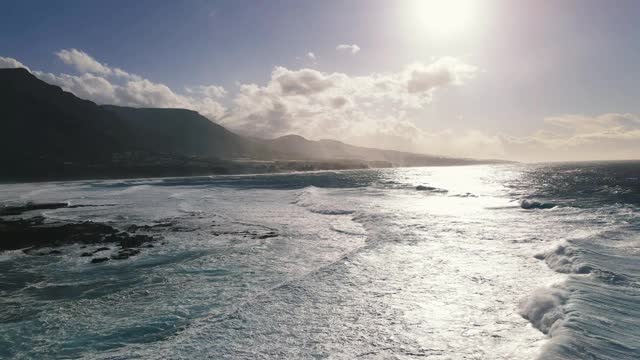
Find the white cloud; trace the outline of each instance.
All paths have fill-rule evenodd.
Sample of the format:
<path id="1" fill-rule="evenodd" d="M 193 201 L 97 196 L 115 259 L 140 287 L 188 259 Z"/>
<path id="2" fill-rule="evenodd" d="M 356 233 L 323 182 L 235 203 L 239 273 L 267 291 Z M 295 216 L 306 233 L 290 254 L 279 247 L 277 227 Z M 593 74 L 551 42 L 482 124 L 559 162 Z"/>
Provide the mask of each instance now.
<path id="1" fill-rule="evenodd" d="M 630 114 L 608 113 L 592 117 L 581 115 L 563 115 L 544 118 L 545 123 L 577 135 L 594 134 L 606 134 L 613 135 L 626 133 L 633 131 L 640 130 L 640 120 L 637 116 Z"/>
<path id="2" fill-rule="evenodd" d="M 212 98 L 223 98 L 228 94 L 225 88 L 221 86 L 211 85 L 207 86 L 185 87 L 186 92 L 190 94 L 199 95 Z"/>
<path id="3" fill-rule="evenodd" d="M 552 116 L 543 119 L 539 130 L 528 135 L 519 137 L 498 133 L 491 134 L 477 129 L 427 131 L 417 126 L 409 115 L 414 110 L 428 105 L 439 89 L 449 86 L 462 86 L 475 77 L 479 69 L 454 58 L 442 58 L 428 64 L 412 64 L 396 72 L 371 74 L 364 76 L 353 76 L 343 73 L 328 73 L 308 68 L 293 70 L 282 67 L 274 68 L 266 84 L 239 84 L 238 92 L 232 95 L 229 109 L 222 104 L 228 97 L 227 90 L 220 86 L 212 85 L 191 86 L 179 93 L 166 86 L 99 62 L 80 50 L 58 51 L 59 58 L 81 73 L 74 75 L 31 71 L 38 77 L 86 99 L 99 103 L 141 107 L 172 107 L 192 109 L 230 128 L 246 134 L 263 137 L 272 137 L 294 133 L 313 139 L 332 138 L 364 146 L 455 156 L 497 158 L 531 161 L 557 160 L 618 159 L 637 158 L 640 153 L 640 117 L 634 114 L 608 113 L 594 116 L 571 114 Z M 0 67 L 27 67 L 16 59 L 0 56 Z"/>
<path id="4" fill-rule="evenodd" d="M 505 134 L 489 135 L 478 131 L 475 139 L 461 143 L 458 149 L 448 148 L 449 154 L 453 154 L 477 157 L 495 157 L 523 161 L 552 161 L 638 159 L 640 152 L 640 116 L 631 114 L 609 113 L 593 116 L 573 114 L 556 116 L 545 118 L 540 129 L 529 135 L 517 137 Z M 480 137 L 485 139 L 484 144 L 480 141 Z M 455 145 L 455 141 L 445 141 Z M 447 150 L 445 143 L 441 148 Z"/>
<path id="5" fill-rule="evenodd" d="M 640 153 L 640 119 L 637 115 L 609 113 L 596 116 L 568 115 L 550 117 L 541 122 L 543 128 L 527 136 L 516 137 L 500 133 L 490 133 L 476 129 L 457 130 L 447 129 L 428 131 L 418 127 L 408 115 L 409 110 L 428 105 L 437 90 L 446 86 L 460 86 L 471 80 L 477 72 L 477 68 L 451 58 L 444 58 L 429 64 L 413 64 L 396 73 L 371 74 L 367 76 L 352 76 L 342 73 L 326 73 L 311 69 L 292 70 L 281 67 L 274 68 L 270 79 L 265 85 L 249 84 L 242 85 L 227 115 L 219 120 L 225 125 L 242 133 L 258 136 L 274 137 L 292 133 L 299 134 L 312 139 L 331 138 L 359 145 L 441 155 L 480 158 L 496 158 L 529 161 L 608 159 L 635 159 Z"/>
<path id="6" fill-rule="evenodd" d="M 315 54 L 312 52 L 308 52 L 306 55 L 307 58 L 311 60 L 315 60 L 314 61 L 317 59 Z"/>
<path id="7" fill-rule="evenodd" d="M 73 49 L 63 49 L 55 53 L 59 59 L 61 59 L 65 64 L 73 66 L 79 73 L 89 73 L 107 76 L 114 76 L 136 80 L 140 80 L 140 77 L 136 75 L 130 74 L 123 70 L 118 68 L 113 68 L 105 64 L 99 62 L 83 51 L 71 48 Z"/>
<path id="8" fill-rule="evenodd" d="M 348 45 L 350 44 L 341 44 L 336 47 L 336 50 L 341 51 L 348 51 L 352 53 L 353 54 L 357 54 L 361 49 L 358 45 L 354 44 Z"/>
<path id="9" fill-rule="evenodd" d="M 46 73 L 38 71 L 32 73 L 42 80 L 51 84 L 59 86 L 65 90 L 71 92 L 81 98 L 90 100 L 102 104 L 118 104 L 118 99 L 116 93 L 116 86 L 103 77 L 98 76 L 88 73 L 78 76 L 63 74 L 57 75 L 50 73 Z"/>
<path id="10" fill-rule="evenodd" d="M 40 71 L 34 71 L 35 75 L 47 82 L 59 86 L 65 90 L 73 93 L 81 98 L 90 100 L 100 104 L 109 104 L 138 107 L 185 108 L 197 111 L 203 115 L 213 120 L 223 116 L 226 109 L 218 100 L 226 96 L 226 91 L 223 87 L 214 85 L 198 86 L 185 89 L 185 94 L 175 92 L 167 86 L 125 71 L 119 68 L 109 66 L 96 60 L 85 52 L 75 49 L 62 49 L 55 54 L 66 64 L 71 66 L 81 74 L 77 75 L 44 73 Z"/>
<path id="11" fill-rule="evenodd" d="M 5 57 L 0 56 L 0 68 L 24 68 L 30 71 L 30 69 L 26 66 L 17 60 L 13 58 Z"/>
<path id="12" fill-rule="evenodd" d="M 476 68 L 451 58 L 445 58 L 430 64 L 415 64 L 395 73 L 376 73 L 365 76 L 352 76 L 342 73 L 326 73 L 308 68 L 293 70 L 282 67 L 275 67 L 268 83 L 262 86 L 255 84 L 243 84 L 226 116 L 220 119 L 223 124 L 233 129 L 256 136 L 273 137 L 294 133 L 311 138 L 328 138 L 345 139 L 351 137 L 366 136 L 391 129 L 398 123 L 405 121 L 406 111 L 427 105 L 437 89 L 451 85 L 461 85 L 473 76 Z M 427 74 L 436 80 L 425 81 Z M 446 77 L 438 76 L 446 73 Z"/>
<path id="13" fill-rule="evenodd" d="M 330 79 L 325 78 L 324 74 L 312 69 L 305 69 L 295 72 L 288 71 L 286 68 L 278 67 L 274 72 L 272 77 L 279 85 L 282 93 L 286 95 L 309 95 L 323 91 L 334 85 Z"/>
<path id="14" fill-rule="evenodd" d="M 427 65 L 417 64 L 410 66 L 410 78 L 408 84 L 408 89 L 410 93 L 428 91 L 428 90 L 450 84 L 460 85 L 474 77 L 478 71 L 477 67 L 462 62 L 456 58 L 446 57 L 437 60 L 436 62 Z"/>
<path id="15" fill-rule="evenodd" d="M 63 49 L 55 53 L 65 64 L 74 66 L 79 72 L 84 73 L 86 72 L 104 75 L 108 75 L 112 73 L 111 69 L 107 66 L 100 63 L 84 52 L 76 49 Z"/>

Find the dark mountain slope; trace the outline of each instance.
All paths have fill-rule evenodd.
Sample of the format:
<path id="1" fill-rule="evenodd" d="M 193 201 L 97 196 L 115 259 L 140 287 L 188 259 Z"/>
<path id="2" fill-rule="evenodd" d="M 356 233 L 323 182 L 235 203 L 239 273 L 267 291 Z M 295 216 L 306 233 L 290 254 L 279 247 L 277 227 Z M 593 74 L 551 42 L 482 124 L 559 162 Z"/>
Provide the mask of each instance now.
<path id="1" fill-rule="evenodd" d="M 90 101 L 80 99 L 70 93 L 62 91 L 59 87 L 48 84 L 40 80 L 24 69 L 0 69 L 0 158 L 4 161 L 16 162 L 34 159 L 69 160 L 102 160 L 110 157 L 111 153 L 125 150 L 130 144 L 129 134 L 123 121 Z"/>
<path id="2" fill-rule="evenodd" d="M 187 156 L 197 156 L 221 158 L 235 158 L 249 155 L 250 149 L 250 142 L 242 137 L 231 132 L 219 125 L 212 122 L 195 111 L 180 109 L 135 108 L 104 105 L 102 108 L 115 114 L 126 122 L 135 138 L 138 146 L 148 151 L 157 153 L 176 154 Z"/>

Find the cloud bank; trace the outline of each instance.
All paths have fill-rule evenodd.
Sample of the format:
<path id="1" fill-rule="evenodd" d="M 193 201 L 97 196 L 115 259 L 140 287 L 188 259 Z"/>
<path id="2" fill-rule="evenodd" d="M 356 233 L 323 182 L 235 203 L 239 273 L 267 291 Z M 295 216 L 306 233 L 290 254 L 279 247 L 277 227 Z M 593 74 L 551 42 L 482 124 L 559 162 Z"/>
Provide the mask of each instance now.
<path id="1" fill-rule="evenodd" d="M 96 103 L 140 107 L 185 108 L 195 110 L 212 120 L 243 134 L 268 138 L 294 133 L 313 139 L 332 138 L 358 145 L 452 156 L 499 158 L 527 161 L 609 159 L 633 159 L 640 155 L 640 117 L 634 114 L 610 113 L 591 116 L 575 114 L 556 115 L 541 119 L 540 129 L 524 137 L 500 133 L 489 133 L 475 129 L 426 131 L 415 124 L 415 111 L 429 105 L 442 88 L 464 85 L 478 76 L 479 68 L 452 57 L 444 57 L 429 63 L 414 63 L 392 72 L 355 76 L 338 72 L 323 72 L 312 68 L 290 69 L 280 66 L 274 68 L 268 81 L 263 84 L 250 83 L 242 84 L 231 94 L 222 86 L 210 84 L 187 87 L 181 91 L 175 91 L 167 86 L 98 61 L 79 49 L 62 49 L 54 54 L 75 72 L 56 74 L 32 70 L 14 58 L 0 57 L 0 68 L 24 67 L 43 80 Z M 341 51 L 359 52 L 357 45 L 338 45 Z"/>
<path id="2" fill-rule="evenodd" d="M 265 85 L 251 84 L 242 84 L 227 114 L 218 121 L 231 128 L 253 136 L 279 136 L 293 133 L 312 138 L 333 138 L 344 139 L 347 134 L 362 136 L 402 126 L 407 111 L 427 105 L 437 90 L 447 86 L 460 86 L 475 76 L 477 68 L 452 58 L 443 58 L 431 64 L 413 64 L 395 73 L 377 73 L 366 76 L 353 76 L 343 73 L 327 73 L 308 68 L 293 70 L 278 66 L 272 72 L 269 82 Z"/>

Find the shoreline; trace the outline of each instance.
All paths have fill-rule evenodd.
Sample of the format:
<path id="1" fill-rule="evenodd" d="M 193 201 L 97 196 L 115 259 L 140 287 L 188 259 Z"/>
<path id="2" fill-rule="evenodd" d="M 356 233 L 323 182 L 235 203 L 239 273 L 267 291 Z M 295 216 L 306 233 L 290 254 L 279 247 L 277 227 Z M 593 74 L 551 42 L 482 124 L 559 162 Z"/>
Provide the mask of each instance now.
<path id="1" fill-rule="evenodd" d="M 280 168 L 273 171 L 248 171 L 226 172 L 204 171 L 197 171 L 187 174 L 177 172 L 173 175 L 165 174 L 154 175 L 154 173 L 131 173 L 131 175 L 112 174 L 96 175 L 66 175 L 47 177 L 29 177 L 3 180 L 0 176 L 0 185 L 42 183 L 70 182 L 81 181 L 129 180 L 142 179 L 171 179 L 196 177 L 225 176 L 233 177 L 250 176 L 279 175 L 314 173 L 329 171 L 348 171 L 367 170 L 390 169 L 412 168 L 435 167 L 467 166 L 486 165 L 501 165 L 518 164 L 515 162 L 496 162 L 488 161 L 484 162 L 457 164 L 450 164 L 444 165 L 440 164 L 408 166 L 366 166 L 361 163 L 357 166 L 348 167 L 342 166 L 331 167 L 327 166 L 314 167 L 305 169 L 287 168 L 284 169 Z M 314 164 L 317 162 L 309 161 L 288 160 L 280 163 L 301 165 Z M 327 164 L 323 162 L 318 162 L 321 164 Z"/>

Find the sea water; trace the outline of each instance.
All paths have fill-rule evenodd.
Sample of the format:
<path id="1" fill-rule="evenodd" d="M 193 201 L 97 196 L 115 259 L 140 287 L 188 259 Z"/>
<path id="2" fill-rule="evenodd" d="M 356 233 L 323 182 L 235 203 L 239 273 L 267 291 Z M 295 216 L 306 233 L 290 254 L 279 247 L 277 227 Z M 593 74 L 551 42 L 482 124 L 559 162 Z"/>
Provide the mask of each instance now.
<path id="1" fill-rule="evenodd" d="M 0 253 L 0 358 L 183 359 L 355 359 L 535 359 L 640 359 L 640 162 L 609 163 L 408 168 L 248 176 L 224 176 L 0 185 L 0 200 L 3 205 L 59 201 L 85 206 L 43 211 L 47 221 L 95 221 L 126 230 L 132 225 L 150 225 L 156 243 L 130 259 L 91 264 L 80 245 L 63 246 L 59 256 L 33 256 L 18 250 Z"/>

